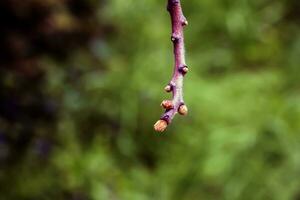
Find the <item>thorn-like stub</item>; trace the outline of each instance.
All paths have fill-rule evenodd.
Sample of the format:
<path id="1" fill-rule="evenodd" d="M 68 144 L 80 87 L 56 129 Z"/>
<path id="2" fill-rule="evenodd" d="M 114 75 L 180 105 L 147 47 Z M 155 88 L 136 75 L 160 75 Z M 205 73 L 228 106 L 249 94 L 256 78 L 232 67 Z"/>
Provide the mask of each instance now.
<path id="1" fill-rule="evenodd" d="M 185 18 L 183 21 L 182 19 L 182 23 L 181 21 L 182 26 L 186 26 L 190 24 L 189 23 Z"/>
<path id="2" fill-rule="evenodd" d="M 163 100 L 161 104 L 162 107 L 168 110 L 173 108 L 174 106 L 172 101 L 170 100 Z"/>
<path id="3" fill-rule="evenodd" d="M 187 26 L 189 24 L 185 17 L 185 15 L 184 17 L 182 14 L 181 18 L 180 22 L 181 20 L 181 25 L 183 26 Z"/>
<path id="4" fill-rule="evenodd" d="M 178 109 L 178 113 L 181 115 L 187 115 L 188 113 L 188 109 L 186 105 L 184 104 L 182 104 Z"/>
<path id="5" fill-rule="evenodd" d="M 154 125 L 154 130 L 158 132 L 162 132 L 167 128 L 168 124 L 165 120 L 164 120 L 161 119 L 157 121 Z"/>
<path id="6" fill-rule="evenodd" d="M 180 66 L 179 70 L 184 76 L 188 71 L 189 70 L 187 66 L 185 65 L 181 67 Z"/>

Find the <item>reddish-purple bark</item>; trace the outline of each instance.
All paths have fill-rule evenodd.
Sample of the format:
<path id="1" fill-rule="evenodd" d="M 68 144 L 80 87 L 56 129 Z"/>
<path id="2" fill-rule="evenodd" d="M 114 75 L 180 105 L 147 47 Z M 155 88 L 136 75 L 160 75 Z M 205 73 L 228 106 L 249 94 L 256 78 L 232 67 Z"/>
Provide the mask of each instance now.
<path id="1" fill-rule="evenodd" d="M 174 50 L 174 69 L 172 78 L 170 82 L 165 89 L 168 92 L 172 92 L 173 96 L 172 100 L 168 101 L 168 103 L 172 102 L 172 106 L 167 105 L 165 100 L 161 105 L 166 109 L 164 113 L 154 126 L 154 129 L 161 132 L 165 130 L 167 126 L 172 120 L 177 113 L 184 115 L 188 114 L 187 113 L 187 108 L 184 103 L 183 96 L 183 79 L 188 70 L 188 68 L 185 62 L 184 37 L 183 30 L 184 26 L 188 24 L 186 19 L 183 14 L 181 5 L 180 0 L 168 0 L 167 9 L 170 13 L 172 25 L 172 30 L 171 41 L 173 42 Z"/>

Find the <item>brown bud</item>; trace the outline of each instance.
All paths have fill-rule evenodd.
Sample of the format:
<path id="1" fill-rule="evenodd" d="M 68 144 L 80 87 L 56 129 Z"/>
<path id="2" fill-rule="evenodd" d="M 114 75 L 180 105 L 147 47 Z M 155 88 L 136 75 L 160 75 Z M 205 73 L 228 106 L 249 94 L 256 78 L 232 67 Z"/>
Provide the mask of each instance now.
<path id="1" fill-rule="evenodd" d="M 166 109 L 172 109 L 174 107 L 172 101 L 170 100 L 163 100 L 161 104 L 162 107 Z"/>
<path id="2" fill-rule="evenodd" d="M 167 92 L 171 92 L 172 91 L 172 87 L 169 85 L 168 85 L 163 89 Z"/>
<path id="3" fill-rule="evenodd" d="M 166 129 L 168 124 L 167 123 L 165 120 L 158 120 L 154 125 L 154 130 L 158 132 L 162 132 Z"/>
<path id="4" fill-rule="evenodd" d="M 183 104 L 183 105 L 180 106 L 178 110 L 178 113 L 182 115 L 187 115 L 188 111 L 188 110 L 187 106 Z"/>

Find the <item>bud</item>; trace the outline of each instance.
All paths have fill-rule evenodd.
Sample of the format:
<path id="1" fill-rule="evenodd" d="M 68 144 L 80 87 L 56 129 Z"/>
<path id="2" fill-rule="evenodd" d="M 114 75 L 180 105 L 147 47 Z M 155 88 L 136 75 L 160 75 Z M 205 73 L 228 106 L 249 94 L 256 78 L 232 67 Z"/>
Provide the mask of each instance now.
<path id="1" fill-rule="evenodd" d="M 185 75 L 187 73 L 189 69 L 187 68 L 189 67 L 185 66 L 181 68 L 181 70 Z"/>
<path id="2" fill-rule="evenodd" d="M 188 71 L 189 70 L 188 67 L 186 65 L 184 65 L 178 69 L 180 73 L 181 72 L 184 76 Z"/>
<path id="3" fill-rule="evenodd" d="M 183 104 L 183 105 L 180 106 L 178 110 L 178 113 L 182 115 L 187 115 L 188 111 L 188 110 L 187 106 Z"/>
<path id="4" fill-rule="evenodd" d="M 186 19 L 182 21 L 182 25 L 184 26 L 188 25 L 188 21 Z"/>
<path id="5" fill-rule="evenodd" d="M 163 100 L 161 104 L 162 107 L 166 109 L 172 109 L 174 107 L 172 101 L 170 100 Z"/>
<path id="6" fill-rule="evenodd" d="M 179 36 L 174 33 L 173 33 L 171 37 L 171 41 L 176 42 L 178 42 L 179 38 L 180 40 Z"/>
<path id="7" fill-rule="evenodd" d="M 162 132 L 166 129 L 168 124 L 167 123 L 165 120 L 158 120 L 154 125 L 154 130 L 158 132 Z"/>
<path id="8" fill-rule="evenodd" d="M 168 85 L 163 89 L 167 92 L 171 92 L 172 88 L 170 85 Z"/>

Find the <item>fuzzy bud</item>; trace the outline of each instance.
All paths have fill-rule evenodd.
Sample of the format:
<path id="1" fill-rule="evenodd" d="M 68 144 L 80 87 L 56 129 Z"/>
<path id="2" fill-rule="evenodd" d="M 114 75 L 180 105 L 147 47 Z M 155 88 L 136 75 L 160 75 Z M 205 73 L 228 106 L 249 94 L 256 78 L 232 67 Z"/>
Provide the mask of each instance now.
<path id="1" fill-rule="evenodd" d="M 189 70 L 187 66 L 185 65 L 181 67 L 180 66 L 179 70 L 184 76 Z"/>
<path id="2" fill-rule="evenodd" d="M 168 85 L 163 89 L 167 92 L 171 92 L 172 91 L 172 87 L 169 85 Z"/>
<path id="3" fill-rule="evenodd" d="M 163 100 L 161 104 L 162 107 L 166 109 L 172 109 L 174 107 L 172 101 L 170 100 Z"/>
<path id="4" fill-rule="evenodd" d="M 187 66 L 184 66 L 182 69 L 183 72 L 186 73 L 187 73 L 189 69 L 188 68 Z"/>
<path id="5" fill-rule="evenodd" d="M 180 106 L 178 110 L 178 113 L 182 115 L 187 115 L 188 111 L 188 110 L 187 106 L 183 104 L 183 105 Z"/>
<path id="6" fill-rule="evenodd" d="M 162 132 L 166 129 L 168 125 L 166 121 L 164 120 L 158 120 L 154 125 L 154 130 L 158 132 Z"/>

